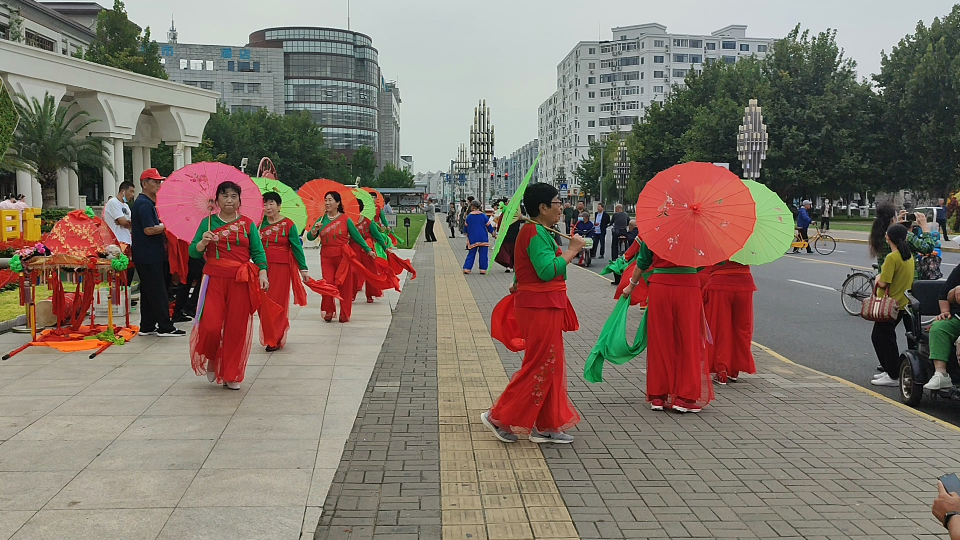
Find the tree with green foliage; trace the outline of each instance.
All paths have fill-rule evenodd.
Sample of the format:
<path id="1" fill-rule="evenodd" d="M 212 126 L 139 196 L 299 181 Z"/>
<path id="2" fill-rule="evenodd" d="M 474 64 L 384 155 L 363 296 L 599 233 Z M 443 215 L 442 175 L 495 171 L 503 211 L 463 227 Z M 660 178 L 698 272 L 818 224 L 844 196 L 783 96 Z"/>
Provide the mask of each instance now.
<path id="1" fill-rule="evenodd" d="M 67 105 L 58 105 L 53 96 L 47 94 L 42 102 L 36 98 L 29 99 L 19 93 L 14 103 L 20 118 L 11 147 L 12 153 L 6 157 L 10 167 L 28 171 L 37 177 L 42 189 L 43 209 L 56 206 L 56 193 L 58 172 L 65 169 L 78 172 L 78 165 L 91 166 L 101 170 L 106 168 L 113 173 L 113 164 L 103 151 L 107 138 L 85 134 L 99 120 L 91 117 L 75 101 Z"/>
<path id="2" fill-rule="evenodd" d="M 363 146 L 355 151 L 350 161 L 354 180 L 359 177 L 361 186 L 369 186 L 376 180 L 376 157 L 372 149 L 367 146 Z"/>
<path id="3" fill-rule="evenodd" d="M 129 20 L 124 4 L 121 0 L 114 0 L 113 10 L 103 10 L 98 15 L 96 33 L 96 38 L 85 53 L 78 52 L 77 56 L 88 61 L 162 79 L 168 78 L 160 59 L 158 44 L 152 39 L 149 26 L 141 32 L 141 28 Z"/>
<path id="4" fill-rule="evenodd" d="M 385 188 L 411 188 L 415 187 L 415 176 L 406 170 L 397 169 L 393 164 L 387 163 L 384 168 L 378 176 L 374 187 Z"/>
<path id="5" fill-rule="evenodd" d="M 960 73 L 960 5 L 955 5 L 950 13 L 942 18 L 935 18 L 929 27 L 919 21 L 914 34 L 905 36 L 888 54 L 881 53 L 881 72 L 873 78 L 879 87 L 882 105 L 882 132 L 886 164 L 884 171 L 887 186 L 928 190 L 943 197 L 960 186 Z"/>

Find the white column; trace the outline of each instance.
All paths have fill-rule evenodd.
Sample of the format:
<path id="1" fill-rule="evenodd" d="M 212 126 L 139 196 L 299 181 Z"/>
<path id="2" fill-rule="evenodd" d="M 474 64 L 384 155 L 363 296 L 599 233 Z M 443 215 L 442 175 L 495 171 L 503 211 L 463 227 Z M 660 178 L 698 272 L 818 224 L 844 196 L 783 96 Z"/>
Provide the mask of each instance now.
<path id="1" fill-rule="evenodd" d="M 185 146 L 184 149 L 183 162 L 183 166 L 192 164 L 192 147 L 189 146 Z"/>
<path id="2" fill-rule="evenodd" d="M 70 207 L 69 178 L 69 169 L 61 169 L 58 171 L 57 180 L 56 206 L 62 208 Z"/>
<path id="3" fill-rule="evenodd" d="M 33 196 L 32 185 L 32 178 L 29 172 L 21 170 L 16 170 L 17 190 L 17 194 L 21 194 L 25 195 L 27 204 L 30 204 Z"/>
<path id="4" fill-rule="evenodd" d="M 43 204 L 42 193 L 42 188 L 40 182 L 34 177 L 32 180 L 32 191 L 33 197 L 32 201 L 29 201 L 31 208 L 42 208 Z M 57 201 L 53 201 L 54 203 Z"/>
<path id="5" fill-rule="evenodd" d="M 142 166 L 144 171 L 148 169 L 152 168 L 151 157 L 151 147 L 141 147 L 142 162 Z M 133 183 L 134 181 L 137 197 L 142 192 L 142 188 L 139 181 L 139 174 L 132 179 Z"/>
<path id="6" fill-rule="evenodd" d="M 79 208 L 79 178 L 76 172 L 69 170 L 68 175 L 69 206 L 75 209 Z"/>
<path id="7" fill-rule="evenodd" d="M 115 195 L 117 191 L 114 177 L 110 170 L 105 167 L 103 169 L 102 184 L 101 188 L 102 192 L 100 200 L 105 202 L 110 195 Z M 104 144 L 104 155 L 111 163 L 115 162 L 113 157 L 114 149 L 114 143 L 112 139 L 108 139 Z"/>
<path id="8" fill-rule="evenodd" d="M 135 184 L 145 169 L 143 165 L 143 156 L 142 147 L 138 146 L 131 147 L 132 161 L 132 175 L 131 179 Z"/>
<path id="9" fill-rule="evenodd" d="M 122 139 L 115 139 L 114 144 L 114 166 L 116 174 L 114 180 L 113 190 L 107 194 L 115 196 L 119 189 L 119 184 L 123 182 L 125 173 L 124 170 L 124 147 Z"/>

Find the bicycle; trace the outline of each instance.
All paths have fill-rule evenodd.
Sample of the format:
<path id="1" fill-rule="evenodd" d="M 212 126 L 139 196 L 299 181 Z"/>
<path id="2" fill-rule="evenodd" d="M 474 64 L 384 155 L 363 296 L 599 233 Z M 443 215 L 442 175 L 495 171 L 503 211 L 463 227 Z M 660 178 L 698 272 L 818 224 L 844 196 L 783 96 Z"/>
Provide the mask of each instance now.
<path id="1" fill-rule="evenodd" d="M 855 316 L 860 316 L 863 301 L 867 299 L 872 295 L 876 277 L 879 272 L 879 266 L 876 264 L 872 264 L 873 270 L 869 271 L 852 268 L 853 272 L 849 274 L 843 283 L 840 291 L 841 295 L 841 300 L 844 310 L 849 314 Z"/>
<path id="2" fill-rule="evenodd" d="M 836 248 L 836 240 L 830 235 L 823 234 L 819 226 L 816 226 L 816 235 L 807 241 L 803 240 L 800 235 L 798 229 L 795 233 L 794 241 L 790 247 L 797 250 L 802 249 L 809 249 L 810 245 L 821 255 L 828 255 L 833 253 Z"/>

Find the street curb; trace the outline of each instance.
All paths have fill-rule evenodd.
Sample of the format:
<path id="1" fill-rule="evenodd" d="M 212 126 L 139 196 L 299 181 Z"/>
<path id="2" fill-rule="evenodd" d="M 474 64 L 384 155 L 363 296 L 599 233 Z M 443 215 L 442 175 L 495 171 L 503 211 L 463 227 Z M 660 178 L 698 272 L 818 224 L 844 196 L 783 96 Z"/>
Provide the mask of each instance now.
<path id="1" fill-rule="evenodd" d="M 836 376 L 830 375 L 817 370 L 797 363 L 776 352 L 768 347 L 752 341 L 751 343 L 762 351 L 787 364 L 798 367 L 828 378 L 849 387 L 891 404 L 899 408 L 910 412 L 934 423 L 947 428 L 956 432 L 960 432 L 960 427 L 934 417 L 917 409 L 892 399 L 888 397 Z"/>
<path id="2" fill-rule="evenodd" d="M 838 242 L 860 244 L 864 245 L 868 244 L 868 240 L 858 239 L 846 239 L 838 237 L 833 238 Z M 941 246 L 941 250 L 945 252 L 956 253 L 960 253 L 960 248 L 951 247 L 947 247 Z"/>

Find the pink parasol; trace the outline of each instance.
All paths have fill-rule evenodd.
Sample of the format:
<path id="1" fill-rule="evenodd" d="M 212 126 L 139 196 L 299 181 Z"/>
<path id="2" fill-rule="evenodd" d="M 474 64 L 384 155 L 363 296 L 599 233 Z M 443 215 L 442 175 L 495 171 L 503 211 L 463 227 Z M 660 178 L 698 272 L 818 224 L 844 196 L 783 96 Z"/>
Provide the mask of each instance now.
<path id="1" fill-rule="evenodd" d="M 222 163 L 203 162 L 189 165 L 172 173 L 163 184 L 157 195 L 157 208 L 161 219 L 167 229 L 178 238 L 187 242 L 192 242 L 201 222 L 210 215 L 219 211 L 215 203 L 217 187 L 223 182 L 232 181 L 241 187 L 241 214 L 256 223 L 260 223 L 262 219 L 262 201 L 259 188 L 248 176 L 236 168 Z"/>

